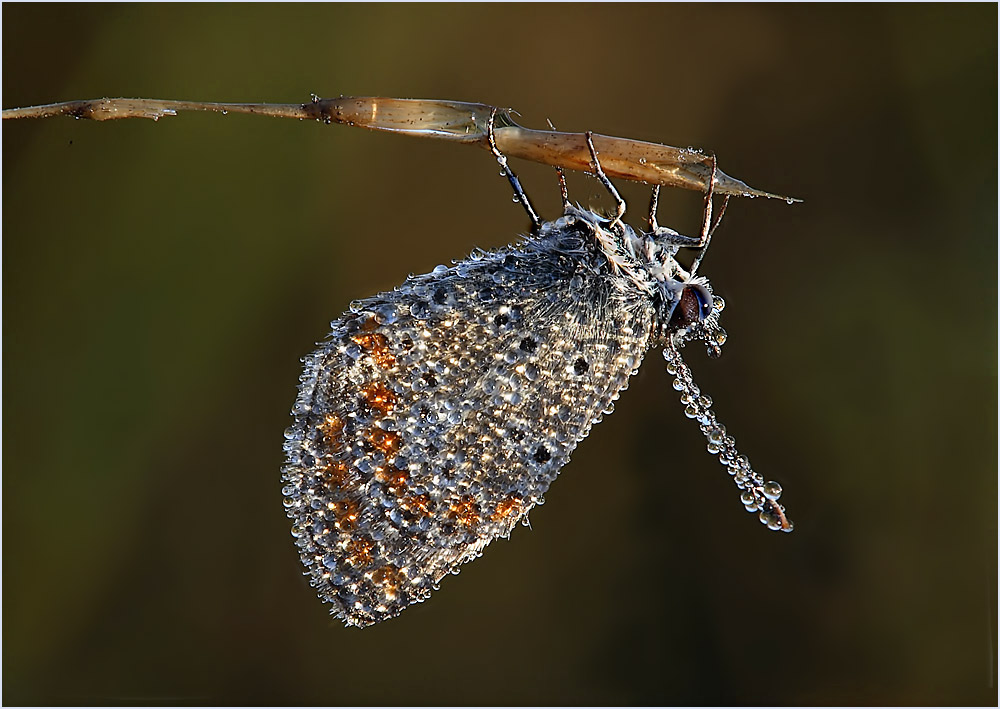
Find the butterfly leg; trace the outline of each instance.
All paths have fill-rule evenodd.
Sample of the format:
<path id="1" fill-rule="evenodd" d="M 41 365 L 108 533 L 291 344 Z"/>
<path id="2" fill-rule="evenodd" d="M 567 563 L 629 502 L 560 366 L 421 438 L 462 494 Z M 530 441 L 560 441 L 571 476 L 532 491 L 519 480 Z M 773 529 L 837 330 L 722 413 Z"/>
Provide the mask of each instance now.
<path id="1" fill-rule="evenodd" d="M 563 210 L 564 214 L 567 213 L 571 206 L 568 196 L 568 189 L 565 174 L 562 168 L 556 165 L 555 169 L 557 173 L 559 184 Z"/>
<path id="2" fill-rule="evenodd" d="M 705 199 L 701 231 L 699 237 L 693 237 L 681 234 L 669 228 L 658 225 L 656 215 L 660 185 L 654 185 L 651 196 L 648 220 L 653 235 L 663 243 L 677 246 L 703 249 L 696 260 L 692 275 L 696 272 L 697 265 L 703 257 L 712 235 L 720 224 L 728 204 L 729 196 L 725 196 L 720 211 L 713 222 L 712 217 L 712 199 L 714 195 L 714 186 L 717 173 L 717 160 L 713 154 L 712 159 L 712 169 Z"/>
<path id="3" fill-rule="evenodd" d="M 523 207 L 532 223 L 532 231 L 537 231 L 541 225 L 541 221 L 520 184 L 516 175 L 508 165 L 506 156 L 500 151 L 496 145 L 494 133 L 494 123 L 497 110 L 495 106 L 491 111 L 487 126 L 487 135 L 490 148 L 501 167 L 502 173 L 508 180 L 514 192 L 515 201 L 519 202 Z"/>
<path id="4" fill-rule="evenodd" d="M 571 206 L 568 195 L 568 188 L 564 170 L 559 165 L 553 167 L 557 172 L 563 209 L 563 213 L 566 214 L 569 210 Z M 556 131 L 555 127 L 551 120 L 546 119 L 551 130 Z"/>
<path id="5" fill-rule="evenodd" d="M 598 155 L 593 142 L 591 130 L 585 133 L 587 145 L 590 153 L 595 174 L 609 192 L 616 202 L 616 214 L 611 224 L 611 228 L 622 225 L 621 219 L 626 210 L 626 203 L 605 173 L 599 162 Z"/>

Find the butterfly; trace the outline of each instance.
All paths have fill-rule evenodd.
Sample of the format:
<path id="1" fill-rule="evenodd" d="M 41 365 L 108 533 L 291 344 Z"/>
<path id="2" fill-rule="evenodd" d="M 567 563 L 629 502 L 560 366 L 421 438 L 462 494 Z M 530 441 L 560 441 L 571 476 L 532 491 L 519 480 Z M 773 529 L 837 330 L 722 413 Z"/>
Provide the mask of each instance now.
<path id="1" fill-rule="evenodd" d="M 367 626 L 398 615 L 411 604 L 426 600 L 447 575 L 481 554 L 494 539 L 507 536 L 543 498 L 580 441 L 608 414 L 651 348 L 661 347 L 688 416 L 697 420 L 709 446 L 733 476 L 746 507 L 772 529 L 792 530 L 778 499 L 782 489 L 753 471 L 692 379 L 679 351 L 687 341 L 702 340 L 715 355 L 726 338 L 718 322 L 724 303 L 696 271 L 700 256 L 688 271 L 675 258 L 680 248 L 705 248 L 711 236 L 711 187 L 706 197 L 706 216 L 700 237 L 688 237 L 655 223 L 655 190 L 648 233 L 623 223 L 625 205 L 601 169 L 590 133 L 586 136 L 595 172 L 617 199 L 617 213 L 610 217 L 569 204 L 562 175 L 564 214 L 554 221 L 541 222 L 492 138 L 492 114 L 489 127 L 492 150 L 534 225 L 531 234 L 518 243 L 490 251 L 476 251 L 467 258 L 408 279 L 394 290 L 351 303 L 350 310 L 332 323 L 330 335 L 305 361 L 291 426 L 285 431 L 284 504 L 308 582 L 346 625 Z"/>

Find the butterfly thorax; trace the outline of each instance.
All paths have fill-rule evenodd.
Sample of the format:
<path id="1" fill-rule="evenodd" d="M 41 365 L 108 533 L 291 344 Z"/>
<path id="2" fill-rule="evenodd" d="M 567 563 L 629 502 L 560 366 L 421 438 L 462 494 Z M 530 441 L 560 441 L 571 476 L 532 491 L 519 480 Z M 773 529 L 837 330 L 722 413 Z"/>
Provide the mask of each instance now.
<path id="1" fill-rule="evenodd" d="M 570 206 L 560 220 L 541 225 L 540 235 L 543 239 L 550 233 L 561 233 L 574 228 L 586 233 L 586 241 L 596 251 L 601 273 L 624 300 L 646 299 L 655 313 L 654 344 L 671 341 L 678 346 L 691 339 L 714 339 L 715 331 L 719 331 L 717 307 L 722 302 L 713 297 L 708 279 L 691 276 L 675 258 L 679 247 L 657 234 L 638 231 L 623 222 L 603 217 L 592 211 Z M 665 234 L 677 234 L 670 229 L 660 229 Z"/>

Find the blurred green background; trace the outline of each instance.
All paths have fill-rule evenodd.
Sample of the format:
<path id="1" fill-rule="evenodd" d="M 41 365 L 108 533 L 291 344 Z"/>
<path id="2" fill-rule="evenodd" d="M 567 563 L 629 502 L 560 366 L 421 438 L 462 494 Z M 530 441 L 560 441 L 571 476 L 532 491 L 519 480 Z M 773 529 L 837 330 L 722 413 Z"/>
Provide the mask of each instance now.
<path id="1" fill-rule="evenodd" d="M 64 119 L 3 124 L 3 703 L 529 704 L 996 704 L 997 536 L 997 6 L 453 5 L 3 6 L 3 107 L 106 96 L 290 102 L 343 94 L 481 101 L 516 108 L 527 126 L 597 132 L 715 150 L 725 171 L 758 187 L 802 197 L 805 203 L 734 202 L 702 269 L 729 304 L 722 321 L 731 336 L 721 360 L 711 362 L 697 345 L 686 350 L 697 380 L 757 470 L 782 483 L 795 534 L 774 535 L 741 510 L 736 490 L 681 407 L 655 352 L 611 415 L 580 447 L 531 521 L 402 617 L 360 632 L 333 623 L 302 577 L 282 508 L 278 468 L 300 363 L 348 303 L 479 248 L 507 244 L 528 227 L 489 154 L 469 148 L 342 127 L 240 116 L 186 114 L 168 120 L 97 123 Z M 544 216 L 559 214 L 558 190 L 550 168 L 514 162 Z M 698 194 L 666 191 L 659 221 L 691 233 L 701 219 Z M 607 208 L 608 198 L 595 180 L 573 176 L 572 199 Z M 624 184 L 640 225 L 649 189 Z"/>

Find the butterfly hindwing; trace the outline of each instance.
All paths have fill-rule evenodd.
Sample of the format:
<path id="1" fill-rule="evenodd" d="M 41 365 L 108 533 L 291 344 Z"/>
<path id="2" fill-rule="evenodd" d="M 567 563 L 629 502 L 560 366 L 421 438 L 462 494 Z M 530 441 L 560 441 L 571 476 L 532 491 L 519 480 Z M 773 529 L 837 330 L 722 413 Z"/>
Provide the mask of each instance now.
<path id="1" fill-rule="evenodd" d="M 331 336 L 307 361 L 286 447 L 286 505 L 311 583 L 346 623 L 363 626 L 396 615 L 411 603 L 425 599 L 447 573 L 476 556 L 496 537 L 506 535 L 542 497 L 580 440 L 627 385 L 653 338 L 655 315 L 648 297 L 622 291 L 586 223 L 569 221 L 517 246 L 479 254 L 450 267 L 408 279 L 401 287 L 354 304 L 351 312 L 333 323 Z"/>

